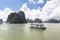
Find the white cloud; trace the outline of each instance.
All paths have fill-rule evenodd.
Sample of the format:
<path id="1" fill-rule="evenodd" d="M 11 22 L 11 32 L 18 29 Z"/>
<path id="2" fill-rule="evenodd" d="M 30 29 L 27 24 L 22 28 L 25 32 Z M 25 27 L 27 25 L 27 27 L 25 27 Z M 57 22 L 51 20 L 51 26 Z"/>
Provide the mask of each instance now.
<path id="1" fill-rule="evenodd" d="M 40 9 L 39 5 L 37 9 L 32 9 L 31 11 L 31 9 L 27 7 L 27 3 L 23 4 L 23 5 L 20 10 L 24 11 L 26 16 L 26 18 L 34 19 L 37 18 L 44 20 L 46 20 L 52 18 L 60 19 L 60 0 L 51 0 L 50 2 L 49 0 L 43 8 L 42 11 L 40 11 L 41 7 Z M 0 19 L 3 19 L 5 22 L 7 18 L 10 13 L 13 12 L 10 8 L 5 8 L 4 10 L 0 10 Z M 31 3 L 35 4 L 36 2 L 33 0 L 29 0 L 29 3 Z M 44 2 L 42 1 L 40 0 L 40 2 Z"/>
<path id="2" fill-rule="evenodd" d="M 36 9 L 38 10 L 32 9 L 34 10 L 30 10 L 27 6 L 27 3 L 23 4 L 22 8 L 20 10 L 24 11 L 26 16 L 26 18 L 34 19 L 34 16 L 38 14 L 36 13 L 40 13 L 40 10 Z"/>
<path id="3" fill-rule="evenodd" d="M 35 9 L 29 10 L 31 9 L 27 7 L 27 3 L 23 4 L 22 8 L 20 10 L 24 11 L 27 19 L 28 18 L 29 18 L 34 20 L 35 18 L 44 19 L 44 18 L 46 15 L 41 12 L 40 9 Z"/>
<path id="4" fill-rule="evenodd" d="M 34 0 L 29 0 L 29 3 L 32 4 L 36 4 L 36 1 Z"/>
<path id="5" fill-rule="evenodd" d="M 23 6 L 19 9 L 25 12 L 26 18 L 34 19 L 37 18 L 44 20 L 46 20 L 52 18 L 60 19 L 60 0 L 51 0 L 50 2 L 49 0 L 43 8 L 42 11 L 40 11 L 41 7 L 40 9 L 39 5 L 37 9 L 32 9 L 31 11 L 31 9 L 27 7 L 27 3 L 23 4 Z M 13 11 L 9 8 L 5 8 L 4 10 L 0 10 L 0 19 L 3 19 L 5 22 L 8 16 L 11 12 L 15 12 Z M 33 2 L 35 0 L 30 0 L 30 2 Z"/>
<path id="6" fill-rule="evenodd" d="M 60 19 L 60 1 L 58 1 L 59 4 L 58 5 L 53 12 L 49 17 L 52 18 Z"/>
<path id="7" fill-rule="evenodd" d="M 39 4 L 44 3 L 44 0 L 29 0 L 29 3 L 32 4 Z"/>
<path id="8" fill-rule="evenodd" d="M 43 8 L 42 11 L 46 16 L 47 17 L 43 19 L 49 19 L 53 17 L 54 16 L 50 16 L 52 15 L 54 11 L 57 7 L 59 3 L 58 2 L 60 1 L 56 0 L 50 0 L 52 1 L 48 1 Z"/>
<path id="9" fill-rule="evenodd" d="M 37 3 L 38 4 L 44 3 L 44 0 L 38 0 Z"/>
<path id="10" fill-rule="evenodd" d="M 4 10 L 0 10 L 0 19 L 3 19 L 3 21 L 6 21 L 7 18 L 10 13 L 14 11 L 10 10 L 12 9 L 6 8 Z"/>
<path id="11" fill-rule="evenodd" d="M 50 2 L 49 0 L 43 8 L 41 12 L 39 8 L 39 7 L 36 9 L 29 10 L 31 9 L 27 7 L 27 3 L 23 4 L 22 8 L 19 10 L 23 10 L 25 12 L 26 18 L 35 19 L 36 17 L 42 19 L 42 20 L 46 20 L 51 18 L 55 18 L 53 17 L 57 18 L 60 17 L 60 10 L 59 12 L 60 8 L 59 9 L 60 5 L 59 7 L 60 3 L 59 5 L 60 1 L 58 0 L 51 0 Z"/>

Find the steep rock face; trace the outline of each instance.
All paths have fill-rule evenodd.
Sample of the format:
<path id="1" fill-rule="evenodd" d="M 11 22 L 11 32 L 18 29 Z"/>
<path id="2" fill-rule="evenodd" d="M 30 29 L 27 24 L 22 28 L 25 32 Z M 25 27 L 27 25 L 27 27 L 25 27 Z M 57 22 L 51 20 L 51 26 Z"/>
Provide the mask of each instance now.
<path id="1" fill-rule="evenodd" d="M 14 23 L 26 23 L 25 15 L 24 12 L 21 11 L 17 13 L 14 18 Z"/>
<path id="2" fill-rule="evenodd" d="M 34 20 L 34 23 L 42 23 L 42 20 L 41 20 L 37 18 Z"/>
<path id="3" fill-rule="evenodd" d="M 8 15 L 7 22 L 8 22 L 12 23 L 14 19 L 16 13 L 10 13 L 12 14 Z"/>
<path id="4" fill-rule="evenodd" d="M 12 23 L 26 23 L 26 20 L 25 15 L 23 11 L 21 11 L 17 13 L 11 13 L 8 17 L 7 22 Z"/>

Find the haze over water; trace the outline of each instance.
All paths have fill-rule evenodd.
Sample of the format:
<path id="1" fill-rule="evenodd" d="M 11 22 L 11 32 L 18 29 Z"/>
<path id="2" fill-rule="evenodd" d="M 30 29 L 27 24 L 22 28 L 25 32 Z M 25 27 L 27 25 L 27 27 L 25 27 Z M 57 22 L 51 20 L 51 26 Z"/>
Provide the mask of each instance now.
<path id="1" fill-rule="evenodd" d="M 29 27 L 29 23 L 27 24 L 1 24 L 0 27 L 0 40 L 60 40 L 60 24 L 56 24 L 52 23 L 53 24 L 47 23 L 43 24 L 46 25 L 44 26 L 48 28 L 46 30 L 36 29 L 30 29 Z"/>

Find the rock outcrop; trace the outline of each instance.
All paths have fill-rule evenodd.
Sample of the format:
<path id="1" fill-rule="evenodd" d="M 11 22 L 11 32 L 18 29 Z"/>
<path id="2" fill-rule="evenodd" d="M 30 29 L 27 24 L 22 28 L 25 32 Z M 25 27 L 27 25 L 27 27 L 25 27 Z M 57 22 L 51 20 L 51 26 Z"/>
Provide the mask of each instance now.
<path id="1" fill-rule="evenodd" d="M 27 19 L 27 23 L 33 23 L 33 20 L 28 18 Z"/>
<path id="2" fill-rule="evenodd" d="M 23 11 L 19 11 L 18 13 L 14 12 L 16 13 L 12 13 L 9 15 L 8 16 L 7 22 L 12 23 L 26 23 L 26 20 L 25 15 Z"/>
<path id="3" fill-rule="evenodd" d="M 37 18 L 34 20 L 34 23 L 42 23 L 42 20 L 41 20 Z"/>
<path id="4" fill-rule="evenodd" d="M 45 23 L 58 23 L 58 20 L 56 19 L 52 19 L 45 21 Z"/>
<path id="5" fill-rule="evenodd" d="M 41 20 L 37 18 L 34 20 L 27 18 L 27 22 L 30 23 L 42 23 L 42 20 Z"/>

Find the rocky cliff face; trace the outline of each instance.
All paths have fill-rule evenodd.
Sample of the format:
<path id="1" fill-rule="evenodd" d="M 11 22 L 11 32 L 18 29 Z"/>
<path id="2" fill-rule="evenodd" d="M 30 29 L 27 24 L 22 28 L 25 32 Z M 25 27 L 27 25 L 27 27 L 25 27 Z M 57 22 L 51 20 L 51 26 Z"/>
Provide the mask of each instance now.
<path id="1" fill-rule="evenodd" d="M 7 22 L 12 23 L 26 23 L 26 20 L 25 15 L 23 11 L 19 11 L 18 13 L 11 13 L 8 17 Z"/>

